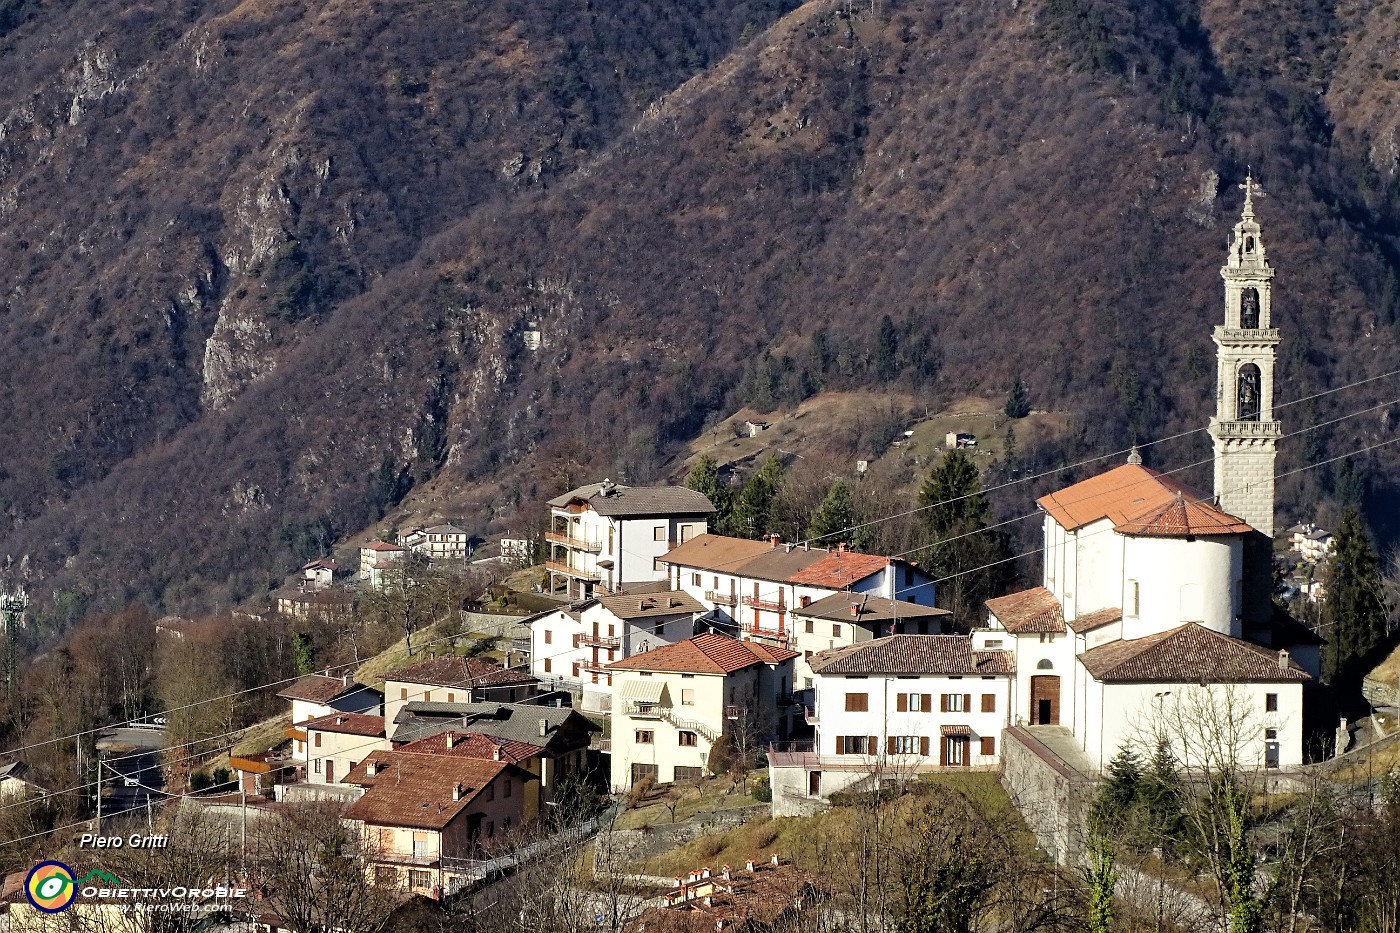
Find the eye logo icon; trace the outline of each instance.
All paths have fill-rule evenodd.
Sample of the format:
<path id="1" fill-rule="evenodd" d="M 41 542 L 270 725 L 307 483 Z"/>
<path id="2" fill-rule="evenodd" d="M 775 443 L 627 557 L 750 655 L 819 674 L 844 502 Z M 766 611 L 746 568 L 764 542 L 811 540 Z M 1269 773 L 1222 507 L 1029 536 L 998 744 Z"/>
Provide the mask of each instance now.
<path id="1" fill-rule="evenodd" d="M 25 888 L 26 897 L 35 908 L 46 913 L 57 913 L 67 908 L 72 902 L 76 894 L 75 878 L 72 869 L 64 863 L 56 861 L 46 861 L 38 864 L 30 871 L 26 879 Z"/>

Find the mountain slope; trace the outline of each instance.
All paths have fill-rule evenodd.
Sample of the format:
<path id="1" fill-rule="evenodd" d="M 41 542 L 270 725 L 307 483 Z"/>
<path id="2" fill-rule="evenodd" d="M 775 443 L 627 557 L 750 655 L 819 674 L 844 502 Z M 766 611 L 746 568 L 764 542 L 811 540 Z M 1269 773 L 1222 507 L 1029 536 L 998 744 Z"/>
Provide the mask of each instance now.
<path id="1" fill-rule="evenodd" d="M 1211 328 L 1222 315 L 1218 269 L 1247 164 L 1270 195 L 1259 207 L 1278 276 L 1275 313 L 1285 335 L 1278 392 L 1286 400 L 1394 367 L 1396 170 L 1375 112 L 1394 112 L 1399 82 L 1358 76 L 1369 16 L 1299 1 L 1261 28 L 1224 3 L 1031 0 L 976 8 L 929 0 L 852 13 L 843 3 L 809 2 L 684 84 L 688 61 L 628 84 L 638 52 L 623 41 L 583 56 L 517 24 L 549 17 L 490 3 L 473 35 L 398 65 L 387 37 L 418 4 L 348 29 L 336 7 L 195 9 L 141 107 L 127 91 L 111 123 L 203 111 L 176 98 L 200 83 L 200 63 L 241 43 L 263 43 L 262 115 L 246 130 L 234 67 L 221 65 L 218 118 L 132 147 L 103 140 L 118 181 L 111 197 L 83 204 L 61 179 L 84 159 L 69 124 L 19 131 L 0 183 L 55 208 L 48 220 L 10 208 L 0 252 L 27 258 L 7 287 L 6 395 L 19 445 L 0 479 L 13 521 L 5 549 L 31 555 L 48 588 L 104 599 L 153 598 L 173 607 L 232 600 L 258 590 L 294 561 L 363 526 L 423 478 L 501 486 L 508 502 L 530 501 L 570 462 L 637 482 L 654 478 L 671 446 L 739 405 L 791 403 L 815 390 L 886 384 L 934 398 L 1000 392 L 1020 374 L 1039 405 L 1078 412 L 1063 447 L 1038 452 L 1044 462 L 1204 425 L 1213 401 Z M 1392 435 L 1392 420 L 1379 415 L 1285 444 L 1282 468 Z M 1289 410 L 1287 428 L 1385 399 L 1384 385 Z M 757 13 L 688 9 L 710 51 Z M 207 195 L 130 215 L 136 177 Z M 311 89 L 332 67 L 305 64 L 343 43 L 337 62 L 360 76 L 334 101 Z M 1304 474 L 1281 487 L 1294 508 L 1334 493 L 1332 475 Z M 1200 434 L 1153 452 L 1167 466 L 1206 455 Z M 295 69 L 269 98 L 274 49 L 290 49 Z M 563 63 L 590 62 L 586 92 L 570 81 Z M 641 8 L 609 22 L 648 36 Z M 387 175 L 374 154 L 407 151 Z M 450 32 L 447 12 L 414 33 Z M 667 76 L 675 90 L 642 111 Z M 1373 495 L 1393 495 L 1374 466 Z M 477 124 L 464 155 L 453 139 Z M 233 135 L 203 144 L 217 123 Z"/>

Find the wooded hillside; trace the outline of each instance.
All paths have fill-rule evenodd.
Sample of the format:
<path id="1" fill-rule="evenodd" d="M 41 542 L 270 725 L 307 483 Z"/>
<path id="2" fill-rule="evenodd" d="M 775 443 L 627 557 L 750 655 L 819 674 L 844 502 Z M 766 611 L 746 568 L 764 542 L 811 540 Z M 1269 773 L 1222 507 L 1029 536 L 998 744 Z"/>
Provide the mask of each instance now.
<path id="1" fill-rule="evenodd" d="M 1258 206 L 1276 276 L 1275 322 L 1284 332 L 1277 394 L 1282 402 L 1393 369 L 1397 358 L 1400 76 L 1390 54 L 1400 28 L 1381 4 L 1021 0 L 996 4 L 811 2 L 787 14 L 779 3 L 579 4 L 154 3 L 111 17 L 95 4 L 8 3 L 0 20 L 0 391 L 10 427 L 0 478 L 6 553 L 30 555 L 57 624 L 87 601 L 151 600 L 171 609 L 223 605 L 263 589 L 293 565 L 378 517 L 413 485 L 432 477 L 507 489 L 492 519 L 553 489 L 561 464 L 636 483 L 656 479 L 672 447 L 740 406 L 790 405 L 819 389 L 886 385 L 940 402 L 973 392 L 1002 396 L 1019 375 L 1033 404 L 1075 414 L 1062 446 L 1027 453 L 1044 466 L 1203 426 L 1213 405 L 1213 326 L 1223 317 L 1219 269 L 1247 165 L 1268 193 Z M 1336 495 L 1395 501 L 1389 447 L 1347 475 L 1327 468 L 1286 479 L 1279 489 L 1289 516 Z M 1281 471 L 1392 437 L 1396 415 L 1386 409 L 1284 442 Z M 1391 381 L 1284 410 L 1285 432 L 1396 397 Z M 1154 449 L 1149 462 L 1169 467 L 1206 457 L 1209 442 L 1200 434 Z"/>

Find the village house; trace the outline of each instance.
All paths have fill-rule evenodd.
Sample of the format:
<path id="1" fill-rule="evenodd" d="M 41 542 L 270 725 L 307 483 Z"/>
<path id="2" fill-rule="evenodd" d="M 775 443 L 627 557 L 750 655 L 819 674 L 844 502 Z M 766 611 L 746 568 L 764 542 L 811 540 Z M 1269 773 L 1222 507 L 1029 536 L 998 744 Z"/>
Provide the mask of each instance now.
<path id="1" fill-rule="evenodd" d="M 516 745 L 507 747 L 533 746 L 542 749 L 538 754 L 521 758 L 516 762 L 537 777 L 538 785 L 534 790 L 540 809 L 559 802 L 563 787 L 572 782 L 591 781 L 589 750 L 593 736 L 603 730 L 571 708 L 535 706 L 527 704 L 410 702 L 398 710 L 390 725 L 393 742 L 401 747 L 450 732 L 477 734 Z"/>
<path id="2" fill-rule="evenodd" d="M 578 695 L 581 709 L 598 712 L 610 712 L 613 693 L 609 664 L 695 635 L 695 617 L 704 611 L 704 606 L 684 591 L 666 589 L 664 584 L 629 588 L 624 594 L 598 597 L 569 608 L 550 611 L 526 621 L 531 630 L 531 668 L 536 678 L 556 689 L 569 689 Z"/>
<path id="3" fill-rule="evenodd" d="M 574 600 L 591 598 L 597 589 L 612 593 L 628 585 L 667 579 L 667 570 L 661 559 L 674 546 L 705 533 L 715 506 L 702 494 L 684 487 L 628 487 L 606 480 L 570 491 L 550 501 L 550 524 L 545 536 L 549 551 L 546 568 L 549 574 L 549 592 L 561 592 Z"/>
<path id="4" fill-rule="evenodd" d="M 945 611 L 934 609 L 935 588 L 931 577 L 915 564 L 903 560 L 848 551 L 844 545 L 829 549 L 781 543 L 777 536 L 760 541 L 705 534 L 673 549 L 664 559 L 671 569 L 671 584 L 703 602 L 707 611 L 699 621 L 727 634 L 802 651 L 803 658 L 796 669 L 803 685 L 812 675 L 805 663 L 806 654 L 887 634 L 904 611 L 916 630 L 941 630 L 952 623 Z M 817 613 L 830 613 L 840 601 L 822 602 L 842 594 L 866 597 L 870 612 L 861 611 L 861 619 L 844 621 L 825 620 L 809 611 L 814 604 L 823 603 Z M 910 607 L 906 610 L 888 607 L 893 601 Z"/>
<path id="5" fill-rule="evenodd" d="M 17 799 L 22 797 L 42 795 L 46 793 L 43 787 L 29 779 L 30 769 L 26 762 L 14 761 L 0 767 L 0 801 Z"/>
<path id="6" fill-rule="evenodd" d="M 906 780 L 916 773 L 933 770 L 996 767 L 1000 760 L 1000 734 L 1010 724 L 1012 683 L 1015 675 L 1012 653 L 1004 648 L 988 648 L 986 636 L 978 635 L 893 635 L 821 652 L 809 660 L 815 676 L 815 701 L 807 716 L 816 733 L 812 752 L 770 753 L 770 772 L 777 814 L 787 812 L 780 797 L 821 798 L 862 782 L 874 786 L 886 781 Z"/>
<path id="7" fill-rule="evenodd" d="M 302 566 L 300 573 L 302 590 L 313 592 L 326 589 L 331 586 L 337 566 L 337 562 L 334 558 L 324 557 L 309 562 Z"/>
<path id="8" fill-rule="evenodd" d="M 356 682 L 347 673 L 340 676 L 313 674 L 301 677 L 280 691 L 276 696 L 291 702 L 291 725 L 286 732 L 286 737 L 292 741 L 291 753 L 295 763 L 303 766 L 307 763 L 305 725 L 307 721 L 340 713 L 351 713 L 372 716 L 383 716 L 383 694 L 378 690 Z"/>
<path id="9" fill-rule="evenodd" d="M 386 736 L 385 723 L 383 716 L 352 713 L 333 713 L 307 721 L 301 726 L 306 736 L 308 758 L 310 762 L 307 775 L 307 783 L 333 789 L 341 789 L 339 782 L 357 764 L 362 761 L 373 751 L 390 749 L 391 745 Z"/>
<path id="10" fill-rule="evenodd" d="M 354 612 L 354 596 L 344 589 L 319 589 L 287 590 L 283 589 L 275 593 L 275 609 L 281 615 L 295 619 L 348 617 Z"/>
<path id="11" fill-rule="evenodd" d="M 794 651 L 707 633 L 612 663 L 615 696 L 611 745 L 611 786 L 621 793 L 646 776 L 661 783 L 699 779 L 711 771 L 710 751 L 727 730 L 751 751 L 769 738 L 785 738 L 789 731 Z"/>
<path id="12" fill-rule="evenodd" d="M 372 541 L 360 549 L 359 581 L 372 589 L 381 589 L 384 585 L 386 572 L 397 565 L 403 559 L 405 549 L 396 545 L 381 541 Z"/>
<path id="13" fill-rule="evenodd" d="M 795 663 L 796 678 L 800 688 L 809 689 L 814 686 L 814 674 L 810 664 L 813 655 L 846 645 L 856 645 L 886 636 L 899 634 L 924 635 L 949 634 L 952 627 L 952 615 L 948 610 L 874 595 L 843 590 L 792 610 L 792 624 L 788 646 L 800 654 Z"/>
<path id="14" fill-rule="evenodd" d="M 490 659 L 449 656 L 425 660 L 385 672 L 385 720 L 392 725 L 400 709 L 409 702 L 444 702 L 449 704 L 483 702 L 514 703 L 534 695 L 539 684 L 527 671 L 503 667 Z"/>
<path id="15" fill-rule="evenodd" d="M 535 779 L 530 773 L 504 759 L 487 759 L 426 751 L 378 753 L 352 776 L 364 793 L 344 810 L 343 818 L 358 831 L 370 878 L 379 884 L 437 900 L 451 892 L 475 860 L 490 856 L 523 821 L 524 784 Z"/>
<path id="16" fill-rule="evenodd" d="M 781 859 L 774 853 L 767 858 L 748 858 L 742 867 L 725 865 L 716 870 L 701 868 L 675 879 L 675 885 L 656 898 L 660 902 L 648 907 L 624 925 L 624 933 L 766 933 L 773 930 L 799 928 L 799 916 L 830 894 L 814 876 Z"/>
<path id="17" fill-rule="evenodd" d="M 430 527 L 413 529 L 399 538 L 403 546 L 427 557 L 432 560 L 448 560 L 465 561 L 469 555 L 470 533 L 450 524 L 439 524 Z"/>

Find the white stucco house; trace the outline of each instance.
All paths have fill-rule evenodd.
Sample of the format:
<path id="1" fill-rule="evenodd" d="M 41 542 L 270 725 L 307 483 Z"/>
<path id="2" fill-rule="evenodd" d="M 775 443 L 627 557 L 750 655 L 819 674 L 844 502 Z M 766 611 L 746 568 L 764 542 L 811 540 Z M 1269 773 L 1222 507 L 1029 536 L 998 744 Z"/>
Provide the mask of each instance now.
<path id="1" fill-rule="evenodd" d="M 396 545 L 381 541 L 372 541 L 360 549 L 359 580 L 369 588 L 378 589 L 384 586 L 385 572 L 396 566 L 404 557 L 405 549 Z"/>
<path id="2" fill-rule="evenodd" d="M 612 663 L 695 635 L 695 619 L 705 607 L 684 591 L 666 589 L 663 584 L 656 587 L 645 586 L 614 596 L 599 596 L 580 605 L 543 613 L 527 621 L 531 631 L 531 671 L 546 689 L 567 689 L 578 694 L 580 708 L 591 712 L 610 713 L 613 694 L 613 676 L 608 669 Z"/>
<path id="3" fill-rule="evenodd" d="M 659 784 L 698 779 L 713 771 L 709 753 L 725 732 L 737 731 L 752 750 L 772 739 L 784 737 L 788 729 L 794 652 L 708 633 L 617 661 L 607 668 L 615 679 L 611 747 L 611 784 L 614 792 L 624 792 L 635 782 L 649 776 Z"/>
<path id="4" fill-rule="evenodd" d="M 776 813 L 788 812 L 778 798 L 817 799 L 858 786 L 873 788 L 883 782 L 905 780 L 922 771 L 994 767 L 999 763 L 1001 734 L 1010 721 L 1014 669 L 1012 652 L 1004 647 L 987 649 L 988 632 L 971 635 L 893 635 L 821 652 L 809 660 L 815 677 L 814 705 L 806 714 L 816 730 L 812 751 L 773 752 L 769 757 Z"/>
<path id="5" fill-rule="evenodd" d="M 401 536 L 400 541 L 403 546 L 434 560 L 464 560 L 468 557 L 470 533 L 449 523 L 445 523 L 422 528 L 416 528 Z"/>
<path id="6" fill-rule="evenodd" d="M 291 725 L 286 731 L 287 738 L 291 739 L 291 762 L 296 765 L 307 765 L 305 725 L 308 721 L 338 714 L 358 714 L 383 717 L 383 695 L 381 691 L 354 681 L 349 674 L 334 677 L 324 674 L 311 674 L 299 678 L 276 694 L 279 698 L 289 701 L 291 709 Z"/>
<path id="7" fill-rule="evenodd" d="M 563 592 L 572 599 L 592 598 L 596 590 L 615 592 L 631 584 L 665 580 L 668 572 L 661 559 L 674 546 L 706 533 L 715 506 L 702 494 L 685 487 L 629 487 L 606 480 L 570 491 L 550 501 L 550 524 L 545 536 L 549 551 L 546 567 L 550 577 L 550 592 Z"/>

